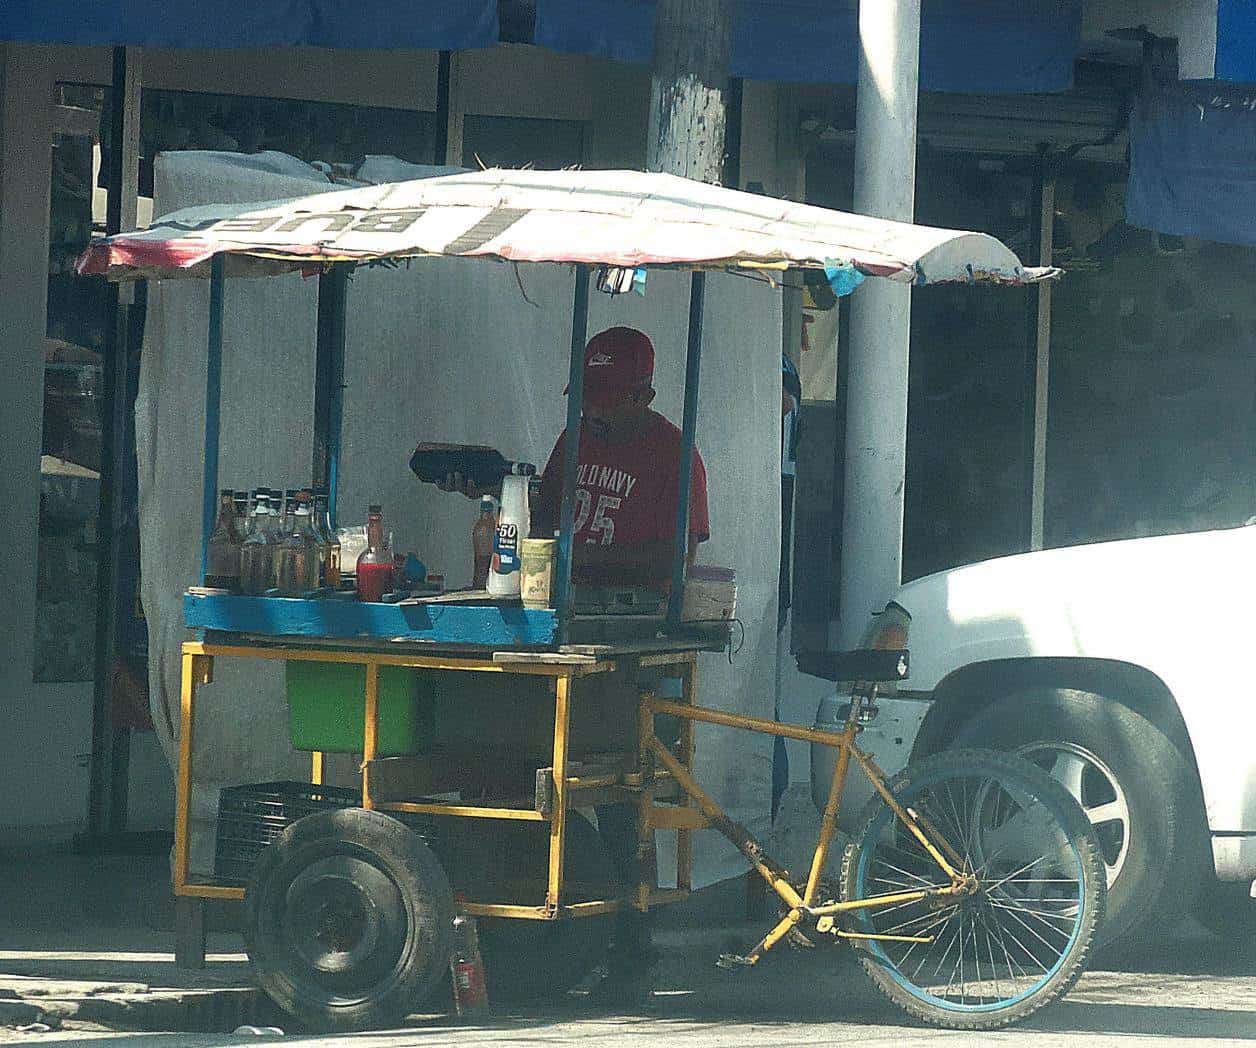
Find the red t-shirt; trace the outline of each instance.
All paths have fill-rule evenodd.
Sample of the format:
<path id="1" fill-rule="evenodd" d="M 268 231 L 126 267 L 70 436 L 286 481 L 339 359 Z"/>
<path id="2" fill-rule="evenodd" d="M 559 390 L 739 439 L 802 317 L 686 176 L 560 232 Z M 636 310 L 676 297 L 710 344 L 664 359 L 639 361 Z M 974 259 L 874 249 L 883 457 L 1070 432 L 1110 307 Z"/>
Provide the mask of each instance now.
<path id="1" fill-rule="evenodd" d="M 643 433 L 630 444 L 611 444 L 598 440 L 582 425 L 577 478 L 574 541 L 576 559 L 583 545 L 627 547 L 674 540 L 682 432 L 663 416 L 651 410 Z M 557 529 L 561 502 L 566 433 L 559 438 L 544 470 L 537 508 L 537 530 L 546 535 Z M 695 450 L 691 473 L 689 531 L 690 547 L 710 538 L 706 472 L 701 455 Z"/>

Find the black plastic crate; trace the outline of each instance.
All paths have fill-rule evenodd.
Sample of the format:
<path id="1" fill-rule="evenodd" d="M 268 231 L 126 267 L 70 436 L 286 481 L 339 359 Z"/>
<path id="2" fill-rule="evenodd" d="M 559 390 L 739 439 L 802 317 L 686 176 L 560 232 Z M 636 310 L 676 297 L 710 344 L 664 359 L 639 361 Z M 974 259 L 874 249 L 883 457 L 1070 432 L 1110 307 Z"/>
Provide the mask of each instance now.
<path id="1" fill-rule="evenodd" d="M 220 792 L 215 857 L 215 876 L 217 880 L 236 885 L 245 885 L 263 849 L 279 837 L 290 824 L 309 814 L 334 809 L 359 806 L 361 802 L 359 791 L 331 786 L 316 786 L 309 783 L 283 781 L 227 787 Z"/>

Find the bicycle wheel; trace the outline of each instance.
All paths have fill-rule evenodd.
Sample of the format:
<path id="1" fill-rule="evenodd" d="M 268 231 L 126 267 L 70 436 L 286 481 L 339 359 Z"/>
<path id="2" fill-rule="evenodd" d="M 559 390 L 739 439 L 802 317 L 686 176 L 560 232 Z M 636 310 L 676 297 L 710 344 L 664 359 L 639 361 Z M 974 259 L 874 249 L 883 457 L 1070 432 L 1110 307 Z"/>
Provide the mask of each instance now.
<path id="1" fill-rule="evenodd" d="M 1042 770 L 1013 755 L 981 750 L 956 750 L 937 755 L 905 770 L 888 784 L 893 795 L 934 829 L 927 836 L 944 838 L 961 861 L 960 872 L 971 878 L 965 892 L 846 913 L 843 929 L 855 933 L 914 937 L 925 941 L 853 940 L 867 974 L 888 997 L 909 1013 L 941 1027 L 990 1030 L 1022 1019 L 1068 990 L 1081 973 L 1104 909 L 1106 892 L 1102 854 L 1088 821 L 1068 792 Z M 842 861 L 841 892 L 844 902 L 916 890 L 950 888 L 950 879 L 878 794 L 868 809 Z"/>

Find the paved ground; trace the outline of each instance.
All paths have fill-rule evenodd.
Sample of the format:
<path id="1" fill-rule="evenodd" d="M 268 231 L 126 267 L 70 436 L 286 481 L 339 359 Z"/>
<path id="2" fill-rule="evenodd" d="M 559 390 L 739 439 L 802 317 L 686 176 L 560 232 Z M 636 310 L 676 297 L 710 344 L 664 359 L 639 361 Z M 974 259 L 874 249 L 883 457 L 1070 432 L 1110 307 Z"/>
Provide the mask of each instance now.
<path id="1" fill-rule="evenodd" d="M 762 926 L 723 922 L 710 904 L 661 916 L 658 940 L 665 953 L 658 995 L 632 1016 L 610 1014 L 575 996 L 555 1005 L 497 1014 L 491 1023 L 468 1028 L 442 1016 L 416 1017 L 407 1030 L 335 1039 L 344 1048 L 383 1048 L 410 1043 L 435 1048 L 484 1044 L 524 1048 L 536 1042 L 597 1048 L 689 1048 L 731 1048 L 768 1043 L 774 1048 L 829 1043 L 911 1048 L 928 1043 L 1025 1045 L 1035 1047 L 1185 1043 L 1206 1046 L 1256 1041 L 1256 943 L 1234 946 L 1190 928 L 1171 935 L 1162 946 L 1122 960 L 1107 959 L 1086 975 L 1071 995 L 1015 1031 L 970 1036 L 932 1031 L 905 1020 L 889 1002 L 881 998 L 847 954 L 839 951 L 820 958 L 786 951 L 770 957 L 758 971 L 728 975 L 712 966 L 719 951 L 748 946 Z M 247 969 L 233 935 L 214 937 L 215 956 L 208 972 L 192 979 L 174 969 L 159 864 L 122 859 L 79 864 L 62 859 L 39 868 L 0 866 L 0 975 L 0 1005 L 25 978 L 96 1005 L 67 1016 L 62 1029 L 28 1033 L 0 1029 L 0 1041 L 49 1045 L 89 1038 L 115 1048 L 215 1048 L 257 1040 L 228 1034 L 128 1033 L 126 1008 L 100 1007 L 127 996 L 142 1001 L 156 993 L 187 994 L 247 983 Z M 312 1048 L 334 1040 L 288 1035 L 283 1043 Z M 725 898 L 726 912 L 737 912 L 738 896 Z M 154 1029 L 151 1011 L 138 1026 Z"/>

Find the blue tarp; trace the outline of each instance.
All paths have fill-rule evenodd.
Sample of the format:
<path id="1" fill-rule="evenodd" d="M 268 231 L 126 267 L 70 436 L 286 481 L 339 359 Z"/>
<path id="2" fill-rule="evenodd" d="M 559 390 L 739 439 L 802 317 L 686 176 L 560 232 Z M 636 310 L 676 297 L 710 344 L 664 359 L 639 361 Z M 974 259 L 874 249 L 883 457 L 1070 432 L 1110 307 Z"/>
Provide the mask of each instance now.
<path id="1" fill-rule="evenodd" d="M 1051 92 L 1071 88 L 1080 32 L 1080 0 L 1021 0 L 1014 4 L 995 4 L 985 0 L 927 0 L 922 12 L 921 87 L 926 90 L 953 92 Z M 819 83 L 855 83 L 858 70 L 857 0 L 734 0 L 732 72 L 744 78 Z M 653 48 L 654 0 L 537 0 L 535 43 L 561 51 L 594 54 L 635 64 L 650 64 Z"/>
<path id="2" fill-rule="evenodd" d="M 1216 79 L 1233 82 L 1256 83 L 1256 4 L 1249 0 L 1217 0 L 1217 28 L 1214 75 Z"/>
<path id="3" fill-rule="evenodd" d="M 1161 232 L 1229 243 L 1256 245 L 1256 114 L 1256 93 L 1219 85 L 1169 85 L 1141 99 L 1130 120 L 1131 167 L 1126 196 L 1126 217 L 1129 224 Z"/>
<path id="4" fill-rule="evenodd" d="M 307 46 L 353 49 L 460 49 L 491 46 L 498 41 L 497 0 L 160 0 L 0 0 L 0 40 L 85 45 L 126 45 L 174 48 L 233 48 L 275 46 Z"/>

